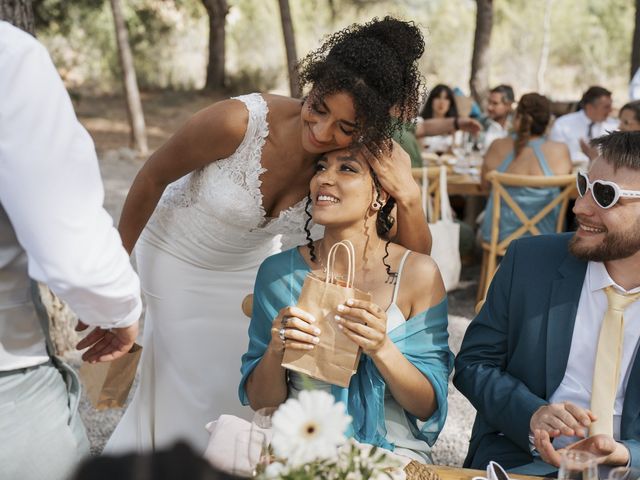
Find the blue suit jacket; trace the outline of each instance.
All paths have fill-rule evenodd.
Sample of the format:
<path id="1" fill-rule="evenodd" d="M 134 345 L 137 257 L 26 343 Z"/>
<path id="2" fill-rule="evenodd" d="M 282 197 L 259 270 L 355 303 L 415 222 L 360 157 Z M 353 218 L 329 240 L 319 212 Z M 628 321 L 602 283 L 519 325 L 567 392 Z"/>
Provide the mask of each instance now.
<path id="1" fill-rule="evenodd" d="M 568 360 L 573 330 L 587 263 L 569 254 L 568 243 L 573 234 L 566 234 L 529 237 L 512 242 L 489 289 L 487 300 L 479 314 L 470 324 L 455 362 L 454 385 L 467 397 L 477 410 L 465 466 L 484 469 L 490 460 L 495 460 L 507 469 L 533 462 L 528 440 L 530 418 L 539 407 L 545 404 L 563 379 Z M 640 355 L 635 356 L 625 395 L 621 423 L 621 440 L 630 450 L 632 467 L 640 468 Z"/>

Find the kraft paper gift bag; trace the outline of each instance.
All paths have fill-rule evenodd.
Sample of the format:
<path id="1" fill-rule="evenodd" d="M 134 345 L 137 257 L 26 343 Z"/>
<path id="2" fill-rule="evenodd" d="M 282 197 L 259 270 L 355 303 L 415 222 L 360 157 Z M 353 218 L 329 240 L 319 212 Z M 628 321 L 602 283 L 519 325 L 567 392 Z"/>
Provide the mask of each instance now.
<path id="1" fill-rule="evenodd" d="M 130 351 L 121 357 L 110 362 L 83 363 L 80 369 L 80 377 L 85 388 L 87 396 L 94 407 L 99 410 L 110 408 L 120 408 L 124 406 L 135 376 L 142 349 L 140 345 L 134 344 Z"/>
<path id="2" fill-rule="evenodd" d="M 319 343 L 310 351 L 301 351 L 285 349 L 282 366 L 288 369 L 303 373 L 313 378 L 343 387 L 348 387 L 351 377 L 357 369 L 360 352 L 359 347 L 340 330 L 334 317 L 338 312 L 336 307 L 351 298 L 370 301 L 371 295 L 352 287 L 355 274 L 355 254 L 353 245 L 347 239 L 332 246 L 327 257 L 327 271 L 324 280 L 313 273 L 307 274 L 296 306 L 312 314 L 316 319 L 316 325 L 321 331 Z M 348 260 L 348 268 L 346 284 L 336 278 L 334 267 L 336 254 L 339 248 L 346 249 Z"/>

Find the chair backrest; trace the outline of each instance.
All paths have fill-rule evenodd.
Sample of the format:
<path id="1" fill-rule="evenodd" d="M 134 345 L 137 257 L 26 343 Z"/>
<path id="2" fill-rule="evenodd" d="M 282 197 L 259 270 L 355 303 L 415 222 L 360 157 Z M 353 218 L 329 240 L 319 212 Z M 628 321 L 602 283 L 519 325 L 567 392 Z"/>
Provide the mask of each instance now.
<path id="1" fill-rule="evenodd" d="M 244 315 L 250 318 L 251 318 L 252 314 L 253 302 L 253 294 L 247 294 L 243 299 L 241 306 L 242 311 Z"/>
<path id="2" fill-rule="evenodd" d="M 490 243 L 495 254 L 503 255 L 511 241 L 526 234 L 539 235 L 538 223 L 557 207 L 560 206 L 556 223 L 556 232 L 563 232 L 567 207 L 570 199 L 576 190 L 575 174 L 544 176 L 538 176 L 503 173 L 492 171 L 485 177 L 491 182 L 491 194 L 493 198 L 493 211 L 486 214 L 492 214 L 491 233 Z M 507 190 L 508 187 L 552 188 L 556 187 L 561 189 L 560 193 L 544 206 L 533 216 L 529 218 Z M 500 242 L 499 240 L 500 214 L 502 201 L 511 208 L 513 212 L 523 224 Z"/>
<path id="3" fill-rule="evenodd" d="M 568 203 L 576 191 L 576 184 L 575 175 L 571 174 L 565 175 L 541 176 L 521 175 L 491 171 L 486 178 L 490 181 L 493 206 L 493 211 L 484 213 L 487 215 L 492 215 L 490 241 L 481 243 L 484 253 L 476 300 L 481 301 L 485 298 L 490 283 L 498 267 L 497 257 L 504 256 L 507 248 L 512 241 L 526 234 L 539 235 L 538 223 L 544 219 L 552 210 L 559 206 L 558 215 L 555 228 L 556 232 L 563 232 Z M 540 209 L 530 218 L 526 215 L 520 206 L 512 197 L 507 189 L 508 187 L 553 188 L 561 188 L 560 193 Z M 508 206 L 523 224 L 505 238 L 500 241 L 500 221 L 502 201 Z"/>
<path id="4" fill-rule="evenodd" d="M 441 198 L 439 177 L 440 178 L 440 166 L 428 166 L 430 167 L 413 168 L 412 173 L 413 177 L 422 188 L 422 198 L 423 210 L 426 206 L 425 212 L 430 223 L 437 222 L 440 218 L 440 204 Z M 424 186 L 426 180 L 427 186 L 426 198 L 424 198 Z"/>

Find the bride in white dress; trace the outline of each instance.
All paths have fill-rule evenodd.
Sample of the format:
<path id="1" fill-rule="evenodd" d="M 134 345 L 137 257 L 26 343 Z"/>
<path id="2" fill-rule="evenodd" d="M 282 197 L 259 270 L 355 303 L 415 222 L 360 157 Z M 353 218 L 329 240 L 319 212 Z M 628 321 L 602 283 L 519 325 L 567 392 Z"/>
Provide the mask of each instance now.
<path id="1" fill-rule="evenodd" d="M 314 160 L 318 155 L 357 143 L 369 147 L 368 158 L 383 187 L 397 199 L 398 232 L 396 241 L 416 251 L 429 252 L 431 240 L 420 206 L 419 190 L 411 176 L 408 156 L 396 145 L 384 148 L 398 123 L 393 118 L 413 119 L 418 111 L 421 78 L 416 64 L 424 49 L 422 35 L 415 25 L 386 17 L 336 33 L 301 63 L 301 80 L 313 87 L 304 102 L 286 97 L 252 94 L 217 103 L 199 112 L 146 162 L 134 181 L 124 206 L 119 228 L 126 248 L 131 251 L 134 245 L 138 269 L 147 306 L 139 384 L 132 401 L 106 447 L 106 453 L 163 448 L 182 437 L 202 452 L 209 436 L 203 425 L 223 413 L 250 416 L 237 397 L 241 355 L 246 349 L 249 320 L 240 312 L 243 297 L 252 290 L 257 268 L 267 256 L 305 241 L 304 228 L 309 181 L 314 172 Z"/>

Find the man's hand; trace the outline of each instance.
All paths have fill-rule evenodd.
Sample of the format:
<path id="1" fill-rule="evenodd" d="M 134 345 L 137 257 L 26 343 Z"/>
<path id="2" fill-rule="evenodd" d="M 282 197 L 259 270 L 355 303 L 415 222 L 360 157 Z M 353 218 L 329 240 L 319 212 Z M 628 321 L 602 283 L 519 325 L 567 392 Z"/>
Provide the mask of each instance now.
<path id="1" fill-rule="evenodd" d="M 569 436 L 585 437 L 587 434 L 587 430 L 591 423 L 596 420 L 596 417 L 590 410 L 582 408 L 570 402 L 564 402 L 541 406 L 532 416 L 530 422 L 530 429 L 533 433 L 537 430 L 542 430 L 547 431 L 550 437 L 554 437 L 562 435 Z"/>
<path id="2" fill-rule="evenodd" d="M 115 328 L 108 330 L 96 328 L 77 344 L 78 351 L 91 346 L 82 356 L 83 360 L 90 363 L 110 361 L 114 360 L 128 353 L 133 345 L 137 337 L 139 328 L 137 320 L 132 326 L 121 328 Z M 80 321 L 77 330 L 82 327 Z"/>
<path id="3" fill-rule="evenodd" d="M 600 434 L 589 437 L 569 445 L 564 449 L 556 450 L 551 443 L 551 438 L 547 431 L 538 429 L 534 431 L 534 444 L 542 459 L 544 461 L 557 467 L 560 465 L 562 453 L 566 450 L 574 450 L 587 451 L 595 456 L 598 463 L 615 466 L 627 465 L 629 459 L 629 451 L 624 445 L 615 441 L 611 436 Z"/>

